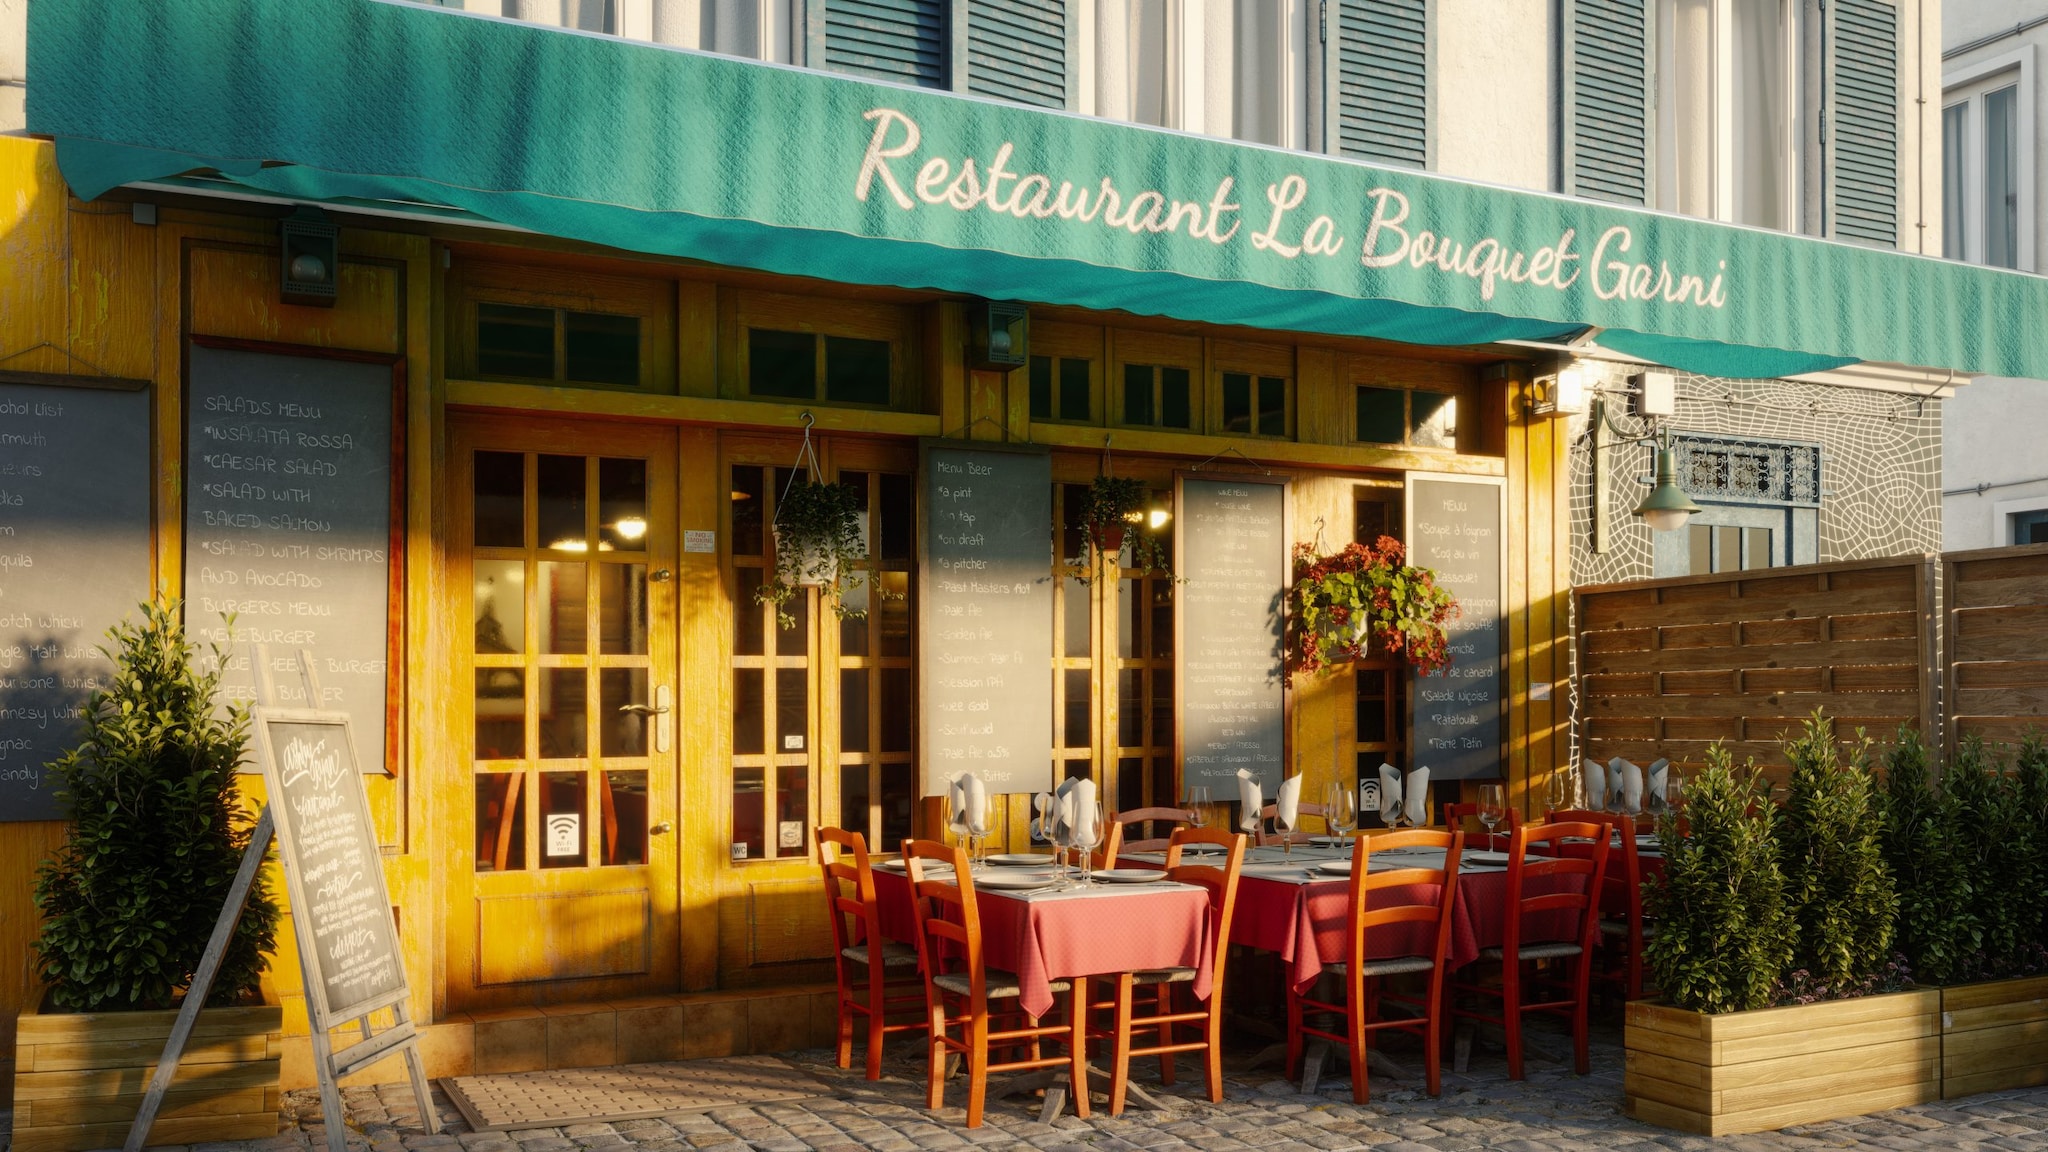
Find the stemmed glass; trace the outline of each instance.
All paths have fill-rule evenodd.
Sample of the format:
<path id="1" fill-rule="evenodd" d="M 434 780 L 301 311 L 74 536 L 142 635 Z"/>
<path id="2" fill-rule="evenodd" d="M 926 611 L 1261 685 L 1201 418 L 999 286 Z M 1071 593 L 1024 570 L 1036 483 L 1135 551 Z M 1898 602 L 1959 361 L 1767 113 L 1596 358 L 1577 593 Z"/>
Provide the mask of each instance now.
<path id="1" fill-rule="evenodd" d="M 1574 796 L 1570 772 L 1554 771 L 1549 776 L 1547 790 L 1548 811 L 1555 812 L 1572 808 Z"/>
<path id="2" fill-rule="evenodd" d="M 1058 816 L 1059 800 L 1055 796 L 1037 815 L 1036 831 L 1039 838 L 1053 846 L 1053 860 L 1055 881 L 1063 887 L 1066 879 L 1066 854 Z"/>
<path id="3" fill-rule="evenodd" d="M 1324 802 L 1326 823 L 1332 832 L 1342 839 L 1348 840 L 1358 825 L 1358 814 L 1354 792 L 1341 782 L 1333 781 L 1326 787 Z"/>
<path id="4" fill-rule="evenodd" d="M 1187 804 L 1188 809 L 1194 813 L 1193 823 L 1196 828 L 1212 827 L 1215 817 L 1212 807 L 1209 788 L 1205 786 L 1194 786 L 1189 789 Z"/>
<path id="5" fill-rule="evenodd" d="M 1481 784 L 1478 801 L 1478 817 L 1487 832 L 1489 850 L 1495 848 L 1494 829 L 1506 816 L 1504 789 L 1502 784 L 1495 783 Z"/>
<path id="6" fill-rule="evenodd" d="M 1092 852 L 1101 844 L 1103 837 L 1103 814 L 1101 805 L 1098 801 L 1092 807 L 1092 811 L 1084 812 L 1076 822 L 1078 826 L 1069 828 L 1069 844 L 1080 853 L 1079 862 L 1081 873 L 1080 887 L 1092 887 L 1094 866 Z"/>

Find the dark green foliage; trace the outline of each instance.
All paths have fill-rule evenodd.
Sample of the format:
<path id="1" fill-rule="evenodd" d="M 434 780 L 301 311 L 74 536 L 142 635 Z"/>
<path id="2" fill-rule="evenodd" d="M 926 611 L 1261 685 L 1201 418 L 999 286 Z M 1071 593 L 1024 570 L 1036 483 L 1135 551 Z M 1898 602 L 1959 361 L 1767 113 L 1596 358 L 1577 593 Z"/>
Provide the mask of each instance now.
<path id="1" fill-rule="evenodd" d="M 1877 802 L 1877 787 L 1867 767 L 1869 741 L 1862 740 L 1845 762 L 1830 720 L 1817 711 L 1805 724 L 1803 733 L 1785 745 L 1792 768 L 1786 800 L 1778 815 L 1778 847 L 1788 895 L 1798 927 L 1793 964 L 1816 984 L 1831 989 L 1860 988 L 1882 972 L 1889 959 L 1898 900 L 1883 853 L 1884 826 Z"/>
<path id="2" fill-rule="evenodd" d="M 81 743 L 51 766 L 76 821 L 68 840 L 39 872 L 36 894 L 46 924 L 36 947 L 53 1006 L 78 1011 L 170 1008 L 196 968 L 248 844 L 251 820 L 238 801 L 235 771 L 246 750 L 250 719 L 239 705 L 216 714 L 219 672 L 196 672 L 175 604 L 144 604 L 141 625 L 123 623 L 110 632 L 117 668 L 113 687 L 92 694 Z M 259 875 L 208 1001 L 212 1004 L 237 1004 L 253 992 L 276 941 L 279 909 Z"/>
<path id="3" fill-rule="evenodd" d="M 1902 727 L 1897 743 L 1886 753 L 1886 785 L 1881 799 L 1885 817 L 1885 856 L 1897 887 L 1899 905 L 1895 946 L 1910 959 L 1916 977 L 1927 984 L 1947 984 L 1967 978 L 1981 949 L 1981 934 L 1974 914 L 1973 893 L 1977 878 L 1966 849 L 1970 839 L 1960 806 L 1951 794 L 1931 787 L 1926 749 L 1917 730 Z"/>
<path id="4" fill-rule="evenodd" d="M 1957 846 L 1969 874 L 1977 881 L 1966 899 L 1979 931 L 1978 952 L 1971 970 L 1961 974 L 1964 979 L 2009 975 L 2033 939 L 2039 923 L 2039 887 L 2034 845 L 2038 827 L 2027 815 L 2022 777 L 2007 773 L 1974 734 L 1960 742 L 1944 777 L 1944 790 L 1957 806 L 1963 834 Z"/>
<path id="5" fill-rule="evenodd" d="M 2035 954 L 2048 947 L 2048 899 L 2040 898 L 2048 886 L 2048 743 L 2037 733 L 2029 733 L 2020 746 L 2016 758 L 2014 775 L 2022 824 L 2028 837 L 2027 854 L 2029 869 L 2024 886 L 2013 890 L 2032 895 L 2020 901 L 2020 935 Z"/>
<path id="6" fill-rule="evenodd" d="M 1718 744 L 1707 752 L 1707 767 L 1687 783 L 1685 811 L 1691 834 L 1681 837 L 1674 813 L 1659 817 L 1659 833 L 1667 855 L 1662 879 L 1646 886 L 1646 912 L 1657 919 L 1658 933 L 1645 942 L 1645 959 L 1668 1002 L 1685 1010 L 1715 1013 L 1768 1007 L 1792 954 L 1795 927 L 1785 893 L 1785 882 L 1773 844 L 1768 800 L 1752 766 L 1740 776 L 1732 769 L 1728 752 Z"/>

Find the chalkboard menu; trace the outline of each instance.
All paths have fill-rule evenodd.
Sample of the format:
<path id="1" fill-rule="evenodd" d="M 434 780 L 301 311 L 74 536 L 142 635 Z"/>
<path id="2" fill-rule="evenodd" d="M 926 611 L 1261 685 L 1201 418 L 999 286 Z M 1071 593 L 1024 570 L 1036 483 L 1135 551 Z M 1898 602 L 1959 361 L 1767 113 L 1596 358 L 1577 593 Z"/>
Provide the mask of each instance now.
<path id="1" fill-rule="evenodd" d="M 1411 688 L 1413 764 L 1432 768 L 1432 780 L 1494 778 L 1502 775 L 1502 597 L 1504 557 L 1502 539 L 1503 483 L 1495 478 L 1411 475 L 1407 484 L 1409 564 L 1435 569 L 1441 583 L 1456 596 L 1462 612 L 1447 628 L 1452 663 L 1441 675 L 1417 676 Z"/>
<path id="2" fill-rule="evenodd" d="M 114 665 L 100 651 L 110 627 L 135 613 L 150 592 L 151 548 L 150 406 L 148 392 L 0 384 L 0 821 L 53 820 L 63 816 L 46 765 L 76 743 L 89 694 L 107 684 Z"/>
<path id="3" fill-rule="evenodd" d="M 1050 456 L 1044 451 L 929 440 L 921 445 L 918 581 L 923 794 L 944 794 L 948 780 L 968 770 L 979 776 L 992 794 L 1044 790 L 1051 785 L 1053 563 Z"/>
<path id="4" fill-rule="evenodd" d="M 1179 740 L 1183 787 L 1209 786 L 1212 796 L 1234 796 L 1236 772 L 1250 768 L 1268 795 L 1274 795 L 1285 772 L 1287 750 L 1283 660 L 1283 628 L 1288 556 L 1287 483 L 1263 477 L 1182 478 L 1177 491 L 1175 572 L 1184 582 L 1177 587 L 1177 672 L 1180 720 Z"/>
<path id="5" fill-rule="evenodd" d="M 391 366 L 193 347 L 188 401 L 185 572 L 188 626 L 200 642 L 222 642 L 232 653 L 222 689 L 230 699 L 260 700 L 254 658 L 259 644 L 281 653 L 310 650 L 324 700 L 307 702 L 295 659 L 273 654 L 278 703 L 346 711 L 354 720 L 360 766 L 369 773 L 384 770 L 393 481 L 393 375 Z M 224 619 L 234 616 L 232 637 Z"/>
<path id="6" fill-rule="evenodd" d="M 406 979 L 379 849 L 351 739 L 351 718 L 345 713 L 259 708 L 255 715 L 260 757 L 286 877 L 288 897 L 311 985 L 306 989 L 315 1022 L 351 1020 L 405 995 Z"/>

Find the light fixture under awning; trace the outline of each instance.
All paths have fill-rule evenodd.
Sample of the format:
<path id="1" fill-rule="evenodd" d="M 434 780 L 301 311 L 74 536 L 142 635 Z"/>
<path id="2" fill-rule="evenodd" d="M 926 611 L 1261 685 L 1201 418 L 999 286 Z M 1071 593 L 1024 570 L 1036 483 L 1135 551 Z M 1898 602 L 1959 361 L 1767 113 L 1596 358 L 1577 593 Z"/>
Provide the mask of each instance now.
<path id="1" fill-rule="evenodd" d="M 397 201 L 443 205 L 483 220 L 620 248 L 787 274 L 1159 315 L 1196 321 L 1437 345 L 1561 340 L 1592 325 L 1605 348 L 1695 372 L 1734 377 L 1787 376 L 1872 360 L 2001 375 L 2048 377 L 2048 284 L 2037 277 L 941 93 L 553 29 L 390 0 L 41 0 L 30 6 L 29 129 L 57 138 L 61 170 L 79 196 L 205 169 L 252 191 L 312 202 Z"/>

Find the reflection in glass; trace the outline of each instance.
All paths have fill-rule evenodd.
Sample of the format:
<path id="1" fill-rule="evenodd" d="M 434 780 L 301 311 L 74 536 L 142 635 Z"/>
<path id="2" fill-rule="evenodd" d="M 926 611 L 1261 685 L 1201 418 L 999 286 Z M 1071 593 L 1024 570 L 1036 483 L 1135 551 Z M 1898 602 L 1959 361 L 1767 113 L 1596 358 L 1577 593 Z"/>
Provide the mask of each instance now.
<path id="1" fill-rule="evenodd" d="M 1139 669 L 1123 669 L 1118 672 L 1118 744 L 1127 747 L 1143 745 L 1143 723 L 1146 715 L 1143 691 L 1144 672 Z"/>
<path id="2" fill-rule="evenodd" d="M 607 655 L 646 655 L 648 651 L 649 629 L 649 599 L 645 564 L 603 564 L 598 567 L 599 580 L 598 599 L 601 652 Z"/>
<path id="3" fill-rule="evenodd" d="M 525 684 L 523 670 L 511 668 L 479 668 L 475 674 L 475 760 L 517 759 L 525 756 Z"/>
<path id="4" fill-rule="evenodd" d="M 575 312 L 564 314 L 565 372 L 568 380 L 631 387 L 640 384 L 640 322 L 637 317 Z"/>
<path id="5" fill-rule="evenodd" d="M 817 375 L 817 338 L 813 334 L 755 328 L 748 332 L 748 387 L 751 395 L 811 400 L 816 395 Z"/>
<path id="6" fill-rule="evenodd" d="M 732 524 L 732 552 L 734 556 L 760 556 L 764 554 L 763 509 L 763 469 L 758 466 L 733 466 L 732 471 L 732 486 L 730 493 Z"/>
<path id="7" fill-rule="evenodd" d="M 1410 440 L 1416 447 L 1455 448 L 1457 404 L 1455 397 L 1439 393 L 1416 391 L 1410 394 L 1412 428 Z"/>
<path id="8" fill-rule="evenodd" d="M 587 676 L 583 668 L 543 668 L 539 671 L 539 757 L 545 759 L 581 758 L 587 754 Z"/>
<path id="9" fill-rule="evenodd" d="M 541 812 L 541 864 L 542 868 L 581 867 L 588 863 L 586 773 L 579 771 L 542 773 L 540 778 Z"/>
<path id="10" fill-rule="evenodd" d="M 890 346 L 887 341 L 827 335 L 826 340 L 826 398 L 837 403 L 887 405 L 890 400 L 891 368 Z"/>
<path id="11" fill-rule="evenodd" d="M 475 621 L 475 651 L 480 654 L 521 654 L 525 647 L 524 562 L 519 560 L 495 560 L 479 558 L 473 562 Z"/>
<path id="12" fill-rule="evenodd" d="M 1159 426 L 1184 429 L 1191 427 L 1190 374 L 1186 368 L 1162 367 L 1160 371 L 1160 395 Z"/>
<path id="13" fill-rule="evenodd" d="M 477 547 L 524 547 L 524 458 L 520 453 L 478 451 L 475 456 L 474 519 L 474 542 Z"/>
<path id="14" fill-rule="evenodd" d="M 868 765 L 853 763 L 842 763 L 840 770 L 841 790 L 840 802 L 841 826 L 866 834 L 870 826 L 868 816 L 871 801 L 870 772 Z M 886 853 L 886 840 L 879 840 L 869 845 L 870 851 L 878 857 Z"/>
<path id="15" fill-rule="evenodd" d="M 518 772 L 480 773 L 474 776 L 475 870 L 479 872 L 518 870 L 526 868 L 525 843 L 525 774 Z"/>
<path id="16" fill-rule="evenodd" d="M 1059 499 L 1064 523 L 1059 542 L 1058 556 L 1070 560 L 1084 558 L 1086 540 L 1080 519 L 1088 497 L 1088 487 L 1081 485 L 1055 485 L 1055 496 Z"/>
<path id="17" fill-rule="evenodd" d="M 607 771 L 601 779 L 601 826 L 602 862 L 607 865 L 642 864 L 648 860 L 649 803 L 646 771 Z"/>
<path id="18" fill-rule="evenodd" d="M 1987 93 L 1983 100 L 1985 125 L 1984 202 L 1984 264 L 2016 269 L 2019 250 L 2018 230 L 2019 164 L 2017 85 Z"/>
<path id="19" fill-rule="evenodd" d="M 740 755 L 755 755 L 764 752 L 765 684 L 765 670 L 758 668 L 735 668 L 733 700 L 733 753 Z"/>
<path id="20" fill-rule="evenodd" d="M 646 550 L 648 529 L 647 468 L 645 460 L 604 458 L 598 463 L 598 508 L 600 547 L 622 551 Z"/>
<path id="21" fill-rule="evenodd" d="M 1373 387 L 1360 387 L 1356 390 L 1355 439 L 1361 442 L 1398 445 L 1404 441 L 1406 430 L 1406 394 L 1405 390 Z"/>
<path id="22" fill-rule="evenodd" d="M 1965 194 L 1967 135 L 1969 104 L 1964 102 L 1944 108 L 1942 118 L 1942 165 L 1943 257 L 1960 261 L 1966 258 L 1966 198 Z"/>
<path id="23" fill-rule="evenodd" d="M 1170 579 L 1155 579 L 1149 584 L 1152 616 L 1150 638 L 1150 654 L 1155 659 L 1170 658 L 1173 654 L 1174 627 L 1173 616 L 1174 607 L 1172 583 Z"/>
<path id="24" fill-rule="evenodd" d="M 840 744 L 842 752 L 865 752 L 869 750 L 868 670 L 848 668 L 840 672 L 840 711 L 841 723 Z"/>
<path id="25" fill-rule="evenodd" d="M 607 668 L 600 671 L 600 754 L 606 758 L 646 756 L 648 751 L 647 733 L 651 717 L 643 713 L 625 710 L 632 705 L 652 705 L 648 671 L 643 668 Z"/>
<path id="26" fill-rule="evenodd" d="M 884 668 L 879 671 L 880 702 L 881 751 L 885 753 L 909 752 L 911 748 L 911 734 L 914 715 L 914 690 L 912 670 L 907 668 Z"/>
<path id="27" fill-rule="evenodd" d="M 882 844 L 892 851 L 912 835 L 912 812 L 916 790 L 912 764 L 906 763 L 891 763 L 881 766 L 881 783 L 882 791 L 881 810 Z"/>
<path id="28" fill-rule="evenodd" d="M 1154 368 L 1149 365 L 1125 365 L 1123 396 L 1123 423 L 1131 425 L 1150 425 L 1155 423 L 1154 394 Z"/>
<path id="29" fill-rule="evenodd" d="M 1064 686 L 1064 708 L 1063 745 L 1069 748 L 1085 748 L 1091 746 L 1090 672 L 1086 669 L 1068 669 L 1063 672 Z"/>
<path id="30" fill-rule="evenodd" d="M 914 553 L 915 490 L 913 477 L 905 474 L 885 473 L 880 476 L 880 493 L 879 512 L 881 524 L 881 556 L 886 561 L 909 561 Z"/>
<path id="31" fill-rule="evenodd" d="M 575 456 L 543 455 L 538 458 L 538 481 L 539 547 L 576 552 L 588 551 L 589 543 L 586 537 L 586 491 L 584 458 Z"/>
<path id="32" fill-rule="evenodd" d="M 776 670 L 776 735 L 773 752 L 785 754 L 802 753 L 808 749 L 808 671 L 802 668 L 782 668 Z"/>
<path id="33" fill-rule="evenodd" d="M 755 568 L 736 568 L 735 573 L 736 591 L 732 605 L 734 616 L 734 654 L 745 656 L 758 656 L 764 654 L 763 616 L 772 610 L 757 602 L 756 596 L 765 579 L 764 570 Z"/>
<path id="34" fill-rule="evenodd" d="M 1144 762 L 1142 758 L 1127 757 L 1118 759 L 1117 807 L 1126 810 L 1146 806 L 1143 795 L 1144 773 Z M 1130 829 L 1134 834 L 1138 829 Z"/>
<path id="35" fill-rule="evenodd" d="M 910 573 L 901 570 L 878 573 L 877 582 L 882 593 L 878 611 L 880 655 L 887 657 L 903 657 L 912 655 Z"/>
<path id="36" fill-rule="evenodd" d="M 801 857 L 806 854 L 809 819 L 808 768 L 800 765 L 787 765 L 777 768 L 777 855 Z"/>
<path id="37" fill-rule="evenodd" d="M 1090 608 L 1088 584 L 1078 577 L 1069 577 L 1064 580 L 1063 597 L 1063 627 L 1064 639 L 1062 655 L 1072 658 L 1086 658 L 1093 654 L 1090 624 Z"/>
<path id="38" fill-rule="evenodd" d="M 587 569 L 582 561 L 544 561 L 537 562 L 538 592 L 540 599 L 541 650 L 551 654 L 580 654 L 586 652 L 587 626 L 585 608 Z"/>
<path id="39" fill-rule="evenodd" d="M 481 375 L 553 380 L 554 373 L 555 310 L 493 303 L 479 303 L 477 317 L 477 368 Z"/>
<path id="40" fill-rule="evenodd" d="M 780 656 L 803 656 L 809 654 L 809 621 L 813 598 L 807 589 L 798 589 L 796 594 L 783 602 L 780 610 L 792 618 L 793 623 L 786 628 L 778 621 L 772 621 L 773 609 L 764 609 L 770 613 L 775 641 L 776 654 Z"/>
<path id="41" fill-rule="evenodd" d="M 846 587 L 841 590 L 841 602 L 849 614 L 838 619 L 840 635 L 840 653 L 842 657 L 859 657 L 868 655 L 870 620 L 868 615 L 855 616 L 854 612 L 869 613 L 873 597 L 871 584 L 865 581 L 857 585 Z"/>
<path id="42" fill-rule="evenodd" d="M 731 860 L 759 859 L 763 857 L 763 827 L 765 820 L 765 776 L 760 767 L 735 767 L 734 773 Z"/>
<path id="43" fill-rule="evenodd" d="M 1165 746 L 1171 743 L 1174 730 L 1174 672 L 1170 669 L 1155 669 L 1150 672 L 1152 720 L 1151 743 L 1155 746 Z"/>

